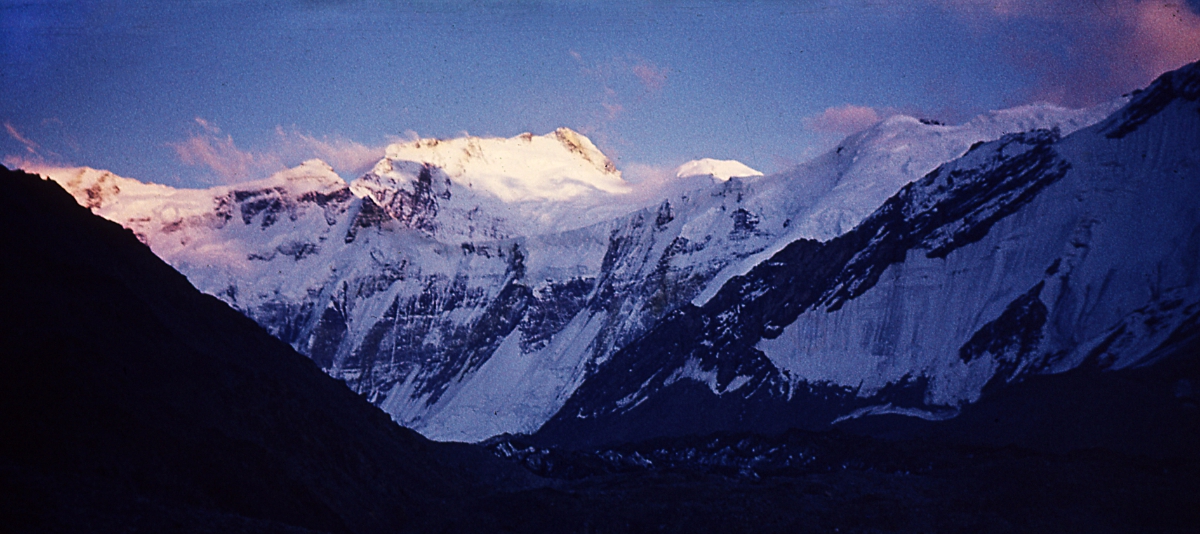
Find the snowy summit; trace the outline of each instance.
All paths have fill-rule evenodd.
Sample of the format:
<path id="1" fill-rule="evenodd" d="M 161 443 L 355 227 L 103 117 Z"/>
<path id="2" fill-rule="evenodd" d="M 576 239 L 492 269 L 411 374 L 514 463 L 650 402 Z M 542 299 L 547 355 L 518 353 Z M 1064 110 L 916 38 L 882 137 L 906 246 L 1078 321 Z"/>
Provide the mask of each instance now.
<path id="1" fill-rule="evenodd" d="M 470 188 L 489 193 L 506 203 L 534 200 L 564 200 L 594 193 L 619 194 L 627 193 L 630 188 L 612 162 L 586 137 L 568 128 L 560 128 L 551 133 L 539 136 L 527 133 L 510 138 L 484 138 L 468 136 L 448 140 L 424 139 L 389 146 L 384 160 L 375 171 L 380 174 L 388 173 L 389 161 L 410 161 L 439 167 L 454 181 Z"/>
<path id="2" fill-rule="evenodd" d="M 684 178 L 694 176 L 712 176 L 715 180 L 724 182 L 734 177 L 743 177 L 760 176 L 764 174 L 736 160 L 720 160 L 707 158 L 686 162 L 676 169 L 676 178 Z"/>

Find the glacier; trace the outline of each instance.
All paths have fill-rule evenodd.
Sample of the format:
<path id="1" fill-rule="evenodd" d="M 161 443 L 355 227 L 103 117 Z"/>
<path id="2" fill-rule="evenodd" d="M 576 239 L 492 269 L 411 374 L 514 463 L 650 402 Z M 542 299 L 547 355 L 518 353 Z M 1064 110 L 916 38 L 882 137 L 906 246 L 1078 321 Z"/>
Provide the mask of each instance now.
<path id="1" fill-rule="evenodd" d="M 613 356 L 683 308 L 708 304 L 724 287 L 798 240 L 828 241 L 850 232 L 898 191 L 976 146 L 1012 133 L 1055 128 L 1064 135 L 1099 122 L 1126 102 L 1122 100 L 1089 109 L 1069 110 L 1043 104 L 988 113 L 961 125 L 943 125 L 898 115 L 850 137 L 820 158 L 766 177 L 739 163 L 699 160 L 677 168 L 677 182 L 654 195 L 642 195 L 585 136 L 569 130 L 507 138 L 424 139 L 393 145 L 369 173 L 348 182 L 317 159 L 259 181 L 199 190 L 174 189 L 85 168 L 30 168 L 55 180 L 96 213 L 124 225 L 200 289 L 234 306 L 390 414 L 396 421 L 438 440 L 479 441 L 503 433 L 532 433 L 557 414 L 580 387 L 610 366 Z M 797 388 L 802 383 L 849 385 L 867 393 L 937 361 L 854 353 L 836 348 L 861 343 L 862 333 L 882 328 L 876 319 L 853 318 L 882 312 L 920 285 L 922 266 L 907 263 L 884 275 L 895 296 L 851 301 L 836 313 L 791 323 L 759 347 Z M 757 385 L 748 375 L 724 382 L 698 361 L 671 371 L 674 383 L 701 381 L 718 393 L 748 393 Z M 828 336 L 824 356 L 804 359 L 797 350 L 806 335 Z M 1001 304 L 1020 284 L 997 289 L 986 298 Z M 890 336 L 896 322 L 917 321 L 916 311 L 904 311 L 886 326 Z M 963 399 L 963 388 L 951 384 L 946 399 Z M 622 395 L 626 408 L 639 402 L 635 391 Z M 978 368 L 996 360 L 987 356 L 973 360 Z M 1001 312 L 995 303 L 979 318 Z M 866 380 L 859 376 L 866 367 L 876 374 Z"/>
<path id="2" fill-rule="evenodd" d="M 992 391 L 1035 374 L 1056 374 L 1083 367 L 1112 371 L 1150 365 L 1200 328 L 1200 215 L 1195 206 L 1200 188 L 1200 63 L 1164 76 L 1105 120 L 1070 134 L 1054 128 L 1033 130 L 982 144 L 902 188 L 849 232 L 827 240 L 796 239 L 723 284 L 711 297 L 683 306 L 611 358 L 611 364 L 588 378 L 538 434 L 563 443 L 597 443 L 728 430 L 763 432 L 798 427 L 821 428 L 853 418 L 889 413 L 941 420 Z"/>

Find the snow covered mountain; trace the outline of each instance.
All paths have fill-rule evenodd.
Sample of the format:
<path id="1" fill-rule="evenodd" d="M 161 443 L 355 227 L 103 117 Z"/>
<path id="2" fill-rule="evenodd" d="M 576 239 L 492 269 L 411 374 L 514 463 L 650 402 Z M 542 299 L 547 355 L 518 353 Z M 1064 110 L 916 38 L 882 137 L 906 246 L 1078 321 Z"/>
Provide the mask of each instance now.
<path id="1" fill-rule="evenodd" d="M 764 174 L 738 161 L 732 160 L 717 160 L 709 158 L 704 158 L 684 163 L 676 169 L 676 178 L 686 178 L 694 176 L 709 176 L 715 181 L 726 181 L 734 177 L 751 177 L 760 176 Z"/>
<path id="2" fill-rule="evenodd" d="M 509 139 L 466 137 L 448 140 L 420 140 L 388 146 L 386 155 L 370 173 L 354 181 L 351 189 L 358 197 L 369 197 L 395 220 L 445 242 L 506 239 L 519 236 L 547 234 L 583 227 L 619 216 L 633 209 L 629 204 L 636 203 L 629 184 L 624 181 L 612 162 L 585 137 L 569 129 L 561 128 L 550 134 L 538 137 L 528 133 Z"/>
<path id="3" fill-rule="evenodd" d="M 638 195 L 588 139 L 570 130 L 504 139 L 424 140 L 392 146 L 372 171 L 348 184 L 317 160 L 261 181 L 201 190 L 181 190 L 138 182 L 91 169 L 29 169 L 51 176 L 93 211 L 127 227 L 202 290 L 233 305 L 405 424 L 434 439 L 477 441 L 502 433 L 529 433 L 538 429 L 568 403 L 569 414 L 624 414 L 670 384 L 690 382 L 728 398 L 728 392 L 797 391 L 804 384 L 840 384 L 857 378 L 836 374 L 836 352 L 812 365 L 791 345 L 745 349 L 779 356 L 751 359 L 762 371 L 714 374 L 712 359 L 686 357 L 678 362 L 636 357 L 645 343 L 667 343 L 662 336 L 698 310 L 729 309 L 734 296 L 756 303 L 758 288 L 741 295 L 748 276 L 774 265 L 781 254 L 822 243 L 842 243 L 841 254 L 851 254 L 852 230 L 901 189 L 981 142 L 1037 128 L 1055 128 L 1064 135 L 1102 119 L 1121 103 L 1084 111 L 1037 106 L 992 113 L 954 127 L 898 116 L 849 138 L 823 157 L 772 177 L 747 174 L 744 165 L 712 160 L 679 171 L 680 185 L 670 197 L 649 200 Z M 925 375 L 911 372 L 920 361 L 866 352 L 883 363 L 862 393 L 868 396 Z M 1027 147 L 1050 143 L 1044 132 L 975 148 L 962 163 L 964 171 L 987 153 L 1017 158 Z M 845 346 L 854 346 L 880 319 L 858 314 L 840 330 Z M 763 339 L 781 344 L 804 335 L 792 322 L 774 320 Z M 751 330 L 764 324 L 742 321 L 736 313 L 721 320 Z M 991 315 L 1007 293 L 1000 292 L 977 317 Z M 970 400 L 970 391 L 951 388 L 950 401 Z M 807 364 L 830 370 L 803 374 Z M 633 385 L 634 375 L 651 381 Z M 714 178 L 690 181 L 697 173 Z"/>
<path id="4" fill-rule="evenodd" d="M 979 146 L 901 189 L 851 231 L 829 240 L 796 239 L 721 286 L 712 296 L 681 307 L 615 355 L 585 381 L 539 435 L 552 442 L 584 445 L 725 430 L 778 431 L 792 427 L 822 428 L 850 419 L 886 413 L 945 420 L 992 390 L 1034 374 L 1060 373 L 1083 366 L 1116 370 L 1151 364 L 1173 345 L 1200 333 L 1200 102 L 1200 63 L 1163 76 L 1106 121 L 1066 136 L 1058 129 L 1012 134 Z"/>

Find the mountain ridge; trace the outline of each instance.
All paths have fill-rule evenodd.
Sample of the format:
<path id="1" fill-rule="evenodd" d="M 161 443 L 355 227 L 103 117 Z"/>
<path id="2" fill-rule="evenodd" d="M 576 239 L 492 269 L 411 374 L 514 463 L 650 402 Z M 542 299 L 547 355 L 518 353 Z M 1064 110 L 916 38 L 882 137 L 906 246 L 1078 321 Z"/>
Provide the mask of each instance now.
<path id="1" fill-rule="evenodd" d="M 391 171 L 368 174 L 343 187 L 323 165 L 289 172 L 327 176 L 328 190 L 311 191 L 280 186 L 272 180 L 202 192 L 180 192 L 177 204 L 117 200 L 97 207 L 97 212 L 127 225 L 199 286 L 231 304 L 384 408 L 398 421 L 437 439 L 477 441 L 495 434 L 533 432 L 558 409 L 580 383 L 622 348 L 681 305 L 705 303 L 727 281 L 797 238 L 828 239 L 849 230 L 902 186 L 995 133 L 1040 124 L 1070 130 L 1101 119 L 1107 108 L 1070 111 L 1047 106 L 990 114 L 960 126 L 937 125 L 897 116 L 851 138 L 822 158 L 782 174 L 729 181 L 681 190 L 617 217 L 584 211 L 570 201 L 559 205 L 574 221 L 556 233 L 543 233 L 537 220 L 519 215 L 519 204 L 476 203 L 481 194 L 459 186 L 446 170 L 427 162 L 385 159 L 379 163 Z M 86 204 L 90 185 L 72 180 L 59 179 Z M 519 144 L 542 140 L 561 148 L 565 144 L 548 136 L 492 141 Z M 449 150 L 465 141 L 438 141 L 439 150 Z"/>
<path id="2" fill-rule="evenodd" d="M 1115 370 L 1148 364 L 1159 346 L 1194 329 L 1200 301 L 1195 247 L 1200 222 L 1186 200 L 1196 196 L 1200 124 L 1194 100 L 1179 97 L 1145 120 L 1141 111 L 1165 86 L 1200 77 L 1200 66 L 1193 65 L 1158 82 L 1114 116 L 1140 122 L 1128 137 L 1110 138 L 1113 122 L 1104 122 L 1061 138 L 1054 130 L 1016 134 L 980 146 L 904 188 L 851 232 L 827 242 L 798 240 L 731 281 L 701 307 L 684 307 L 614 356 L 612 366 L 589 378 L 538 435 L 571 446 L 725 430 L 780 431 L 789 427 L 822 428 L 847 419 L 891 413 L 937 420 L 949 417 L 987 392 L 1041 373 L 1061 373 L 1087 364 Z"/>
<path id="3" fill-rule="evenodd" d="M 0 213 L 5 230 L 0 239 L 11 260 L 0 265 L 0 294 L 5 300 L 0 337 L 4 367 L 0 412 L 8 436 L 0 446 L 0 468 L 13 500 L 4 504 L 5 525 L 16 530 L 85 532 L 122 531 L 135 525 L 150 530 L 276 532 L 418 532 L 446 523 L 467 497 L 484 491 L 484 470 L 506 471 L 483 455 L 443 449 L 410 430 L 402 428 L 303 357 L 216 298 L 201 293 L 122 227 L 91 214 L 52 181 L 1 168 Z"/>

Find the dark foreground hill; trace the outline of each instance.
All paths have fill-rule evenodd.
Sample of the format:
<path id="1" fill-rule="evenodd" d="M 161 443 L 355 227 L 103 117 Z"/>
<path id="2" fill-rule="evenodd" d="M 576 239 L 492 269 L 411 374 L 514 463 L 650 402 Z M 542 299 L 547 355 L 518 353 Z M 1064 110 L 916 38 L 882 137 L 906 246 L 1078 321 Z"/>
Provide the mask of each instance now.
<path id="1" fill-rule="evenodd" d="M 383 532 L 426 531 L 463 521 L 464 498 L 479 494 L 480 474 L 511 468 L 477 450 L 436 444 L 398 425 L 305 358 L 217 299 L 197 292 L 184 277 L 162 262 L 129 231 L 89 213 L 57 185 L 28 174 L 0 169 L 0 425 L 0 516 L 6 532 L 301 532 Z"/>

